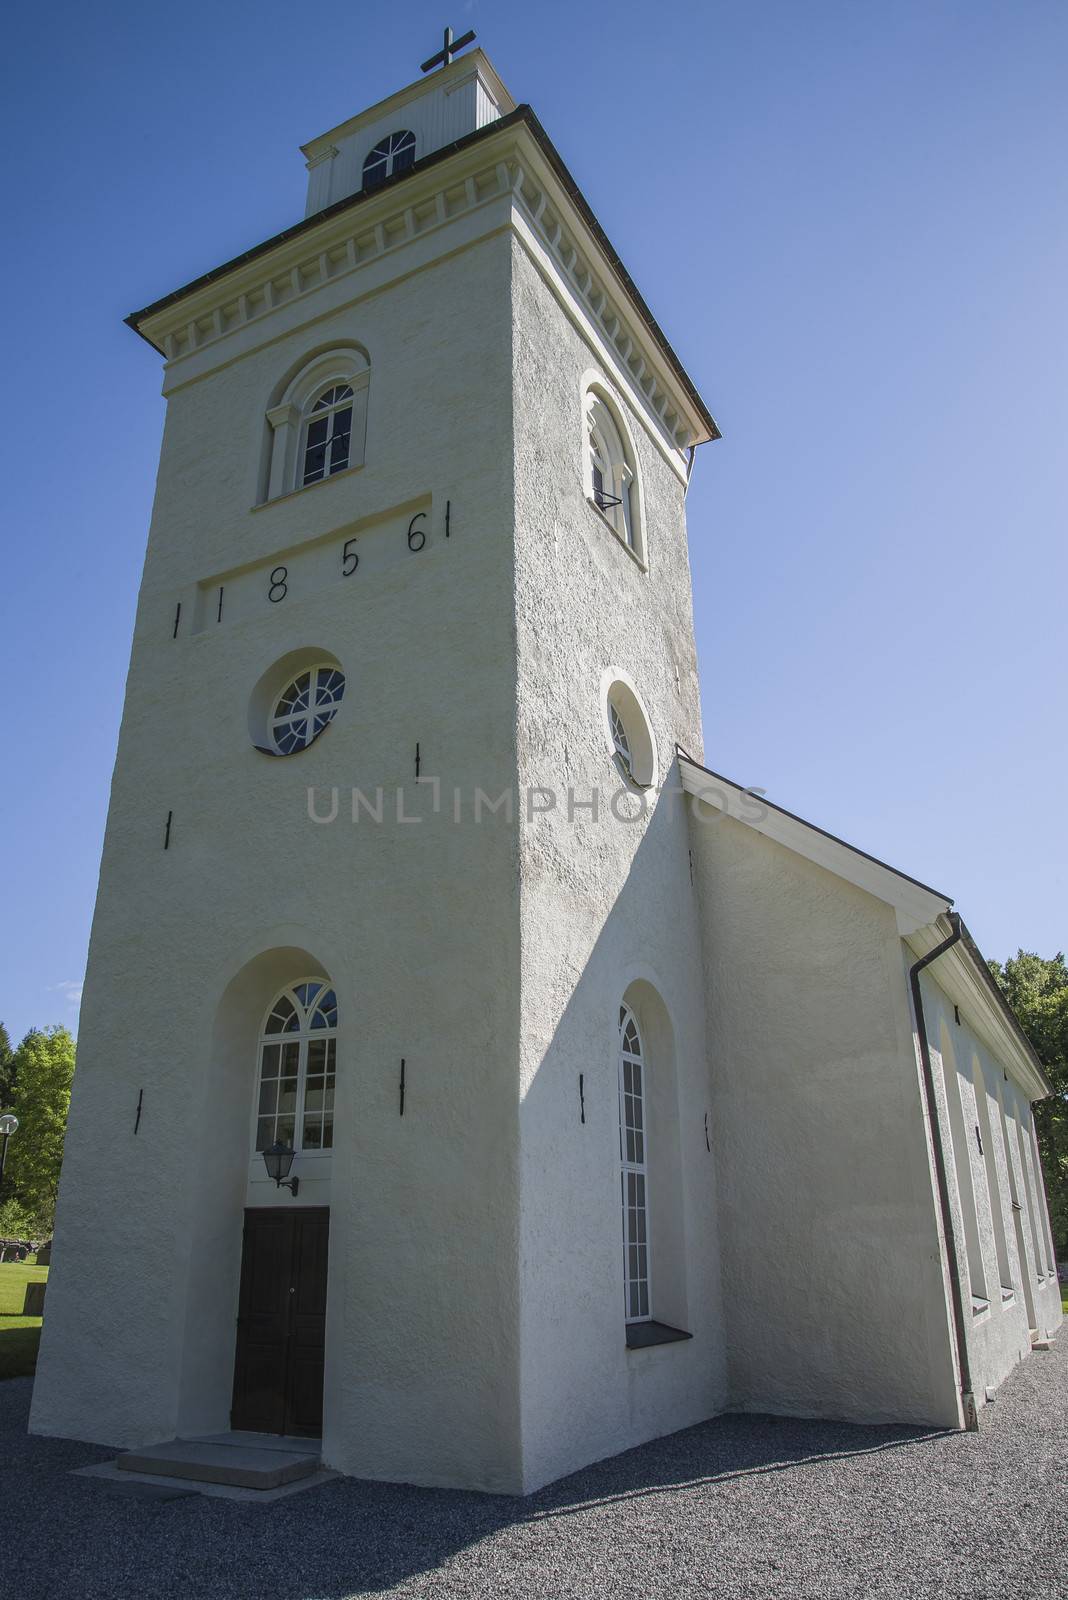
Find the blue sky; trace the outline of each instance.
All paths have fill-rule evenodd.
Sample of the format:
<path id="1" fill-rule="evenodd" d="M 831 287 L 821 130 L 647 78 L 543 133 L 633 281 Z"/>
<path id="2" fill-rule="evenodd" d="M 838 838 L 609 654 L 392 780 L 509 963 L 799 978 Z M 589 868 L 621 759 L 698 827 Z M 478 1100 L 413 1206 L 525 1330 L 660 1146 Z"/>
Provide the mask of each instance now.
<path id="1" fill-rule="evenodd" d="M 953 895 L 987 954 L 1062 948 L 1066 933 L 1064 659 L 1068 228 L 1068 8 L 1056 1 L 906 0 L 893 7 L 829 0 L 652 7 L 616 1 L 608 13 L 549 0 L 535 9 L 481 1 L 301 10 L 275 0 L 192 0 L 180 7 L 61 3 L 7 10 L 0 80 L 4 190 L 3 574 L 0 623 L 11 716 L 0 805 L 3 850 L 0 1015 L 12 1032 L 76 1017 L 162 420 L 159 359 L 120 319 L 302 216 L 306 175 L 297 145 L 413 79 L 446 23 L 474 28 L 517 99 L 532 103 L 719 421 L 725 438 L 698 455 L 689 511 L 708 764 Z"/>

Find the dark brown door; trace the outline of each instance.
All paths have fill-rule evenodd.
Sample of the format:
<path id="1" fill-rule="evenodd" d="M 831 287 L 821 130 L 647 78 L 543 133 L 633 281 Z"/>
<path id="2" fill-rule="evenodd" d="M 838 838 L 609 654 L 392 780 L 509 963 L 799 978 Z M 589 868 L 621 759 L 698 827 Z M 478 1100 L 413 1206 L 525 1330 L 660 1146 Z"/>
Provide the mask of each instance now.
<path id="1" fill-rule="evenodd" d="M 312 1436 L 322 1434 L 323 1371 L 329 1216 L 327 1208 L 247 1209 L 245 1217 L 231 1426 L 235 1429 Z"/>

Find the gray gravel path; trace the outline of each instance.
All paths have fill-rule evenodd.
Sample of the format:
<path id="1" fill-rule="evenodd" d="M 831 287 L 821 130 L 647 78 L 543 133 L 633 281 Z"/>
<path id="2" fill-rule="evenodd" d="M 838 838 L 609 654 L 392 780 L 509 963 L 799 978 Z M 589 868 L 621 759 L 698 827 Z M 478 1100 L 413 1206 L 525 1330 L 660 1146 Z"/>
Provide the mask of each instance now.
<path id="1" fill-rule="evenodd" d="M 1035 1354 L 1005 1383 L 978 1436 L 734 1416 L 720 1418 L 585 1470 L 524 1501 L 340 1480 L 265 1508 L 195 1497 L 166 1501 L 128 1500 L 69 1470 L 111 1454 L 73 1442 L 27 1438 L 30 1380 L 0 1383 L 0 1595 L 9 1600 L 340 1600 L 359 1595 L 508 1600 L 649 1600 L 653 1597 L 797 1597 L 801 1600 L 928 1596 L 983 1600 L 1068 1596 L 1068 1336 L 1051 1354 Z"/>

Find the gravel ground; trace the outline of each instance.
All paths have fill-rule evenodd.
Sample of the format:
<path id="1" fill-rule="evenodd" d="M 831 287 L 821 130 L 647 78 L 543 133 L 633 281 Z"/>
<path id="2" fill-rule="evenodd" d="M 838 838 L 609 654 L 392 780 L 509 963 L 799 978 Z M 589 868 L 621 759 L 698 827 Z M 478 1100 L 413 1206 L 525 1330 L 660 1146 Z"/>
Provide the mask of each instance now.
<path id="1" fill-rule="evenodd" d="M 76 1443 L 26 1437 L 30 1380 L 0 1383 L 0 1594 L 7 1600 L 201 1600 L 334 1600 L 361 1595 L 504 1600 L 651 1600 L 655 1597 L 796 1597 L 800 1600 L 928 1596 L 983 1600 L 1068 1596 L 1068 1365 L 1064 1339 L 1054 1353 L 1033 1355 L 1002 1387 L 977 1436 L 737 1416 L 720 1418 L 582 1471 L 525 1500 L 341 1480 L 264 1508 L 192 1496 L 168 1501 L 122 1498 L 99 1481 L 71 1476 L 70 1469 L 114 1454 Z"/>

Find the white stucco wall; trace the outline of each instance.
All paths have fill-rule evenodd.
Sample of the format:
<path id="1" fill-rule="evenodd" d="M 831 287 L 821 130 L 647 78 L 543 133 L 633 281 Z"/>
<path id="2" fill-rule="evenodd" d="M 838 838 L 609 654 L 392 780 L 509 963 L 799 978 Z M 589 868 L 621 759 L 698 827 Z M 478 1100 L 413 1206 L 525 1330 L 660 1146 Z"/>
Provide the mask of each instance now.
<path id="1" fill-rule="evenodd" d="M 682 805 L 673 745 L 702 754 L 678 424 L 622 331 L 575 262 L 506 163 L 466 174 L 394 227 L 385 212 L 372 244 L 279 274 L 255 308 L 203 310 L 169 333 L 168 414 L 109 813 L 32 1428 L 123 1446 L 228 1425 L 244 1206 L 330 1205 L 324 1454 L 330 1465 L 363 1476 L 517 1492 L 726 1407 L 955 1424 L 958 1414 L 944 1276 L 899 939 L 890 908 L 735 821 Z M 257 1035 L 266 1006 L 283 984 L 321 971 L 338 991 L 340 1014 L 335 1152 L 297 1161 L 298 1202 L 266 1186 L 249 1151 Z M 263 505 L 271 407 L 303 360 L 351 343 L 370 361 L 365 465 Z M 647 1050 L 653 1315 L 692 1338 L 628 1351 L 623 1314 L 617 1084 L 618 1011 L 625 999 L 639 1019 Z M 249 696 L 274 662 L 304 649 L 338 660 L 348 679 L 341 714 L 312 749 L 284 761 L 256 752 L 249 735 Z M 616 399 L 636 456 L 645 563 L 636 561 L 585 496 L 583 386 L 595 376 Z M 620 781 L 605 744 L 605 673 L 628 679 L 648 710 L 663 784 L 637 822 L 611 814 Z M 1049 1268 L 975 1345 L 987 1383 L 1001 1381 L 1032 1301 L 1038 1329 L 1055 1326 Z M 995 1170 L 1019 1185 L 1036 1273 L 1041 1196 L 1027 1201 L 1027 1144 Z M 384 822 L 351 821 L 352 787 L 384 798 Z M 978 1250 L 997 1250 L 990 1206 L 976 1217 Z M 472 820 L 475 791 L 514 805 Z M 284 602 L 265 598 L 275 565 L 289 574 Z M 404 532 L 417 511 L 428 543 L 413 555 Z M 344 579 L 340 556 L 354 539 L 360 566 Z M 406 1060 L 405 1117 L 398 1116 L 400 1059 Z"/>
<path id="2" fill-rule="evenodd" d="M 526 1489 L 584 1461 L 708 1415 L 723 1399 L 724 1374 L 696 922 L 674 904 L 689 876 L 684 823 L 664 805 L 643 825 L 525 827 L 521 797 L 530 783 L 617 786 L 604 743 L 600 684 L 607 664 L 640 682 L 666 768 L 675 737 L 700 748 L 680 454 L 657 377 L 646 378 L 660 412 L 628 416 L 639 457 L 650 571 L 642 573 L 582 494 L 581 372 L 596 363 L 610 387 L 620 358 L 588 324 L 573 280 L 553 299 L 526 252 L 557 274 L 510 187 L 510 170 L 492 153 L 444 175 L 441 204 L 426 199 L 340 252 L 268 277 L 268 293 L 220 285 L 222 309 L 163 316 L 168 412 L 94 923 L 49 1308 L 33 1405 L 32 1428 L 123 1445 L 227 1425 L 244 1205 L 293 1202 L 249 1176 L 256 1033 L 281 984 L 322 971 L 340 1003 L 335 1147 L 330 1161 L 297 1158 L 301 1203 L 331 1206 L 323 1455 L 347 1473 L 500 1490 Z M 623 1330 L 615 1061 L 618 1006 L 625 993 L 642 1019 L 656 1081 L 649 1108 L 659 1152 L 652 1221 L 661 1265 L 654 1311 L 695 1335 L 674 1347 L 628 1353 Z M 370 363 L 365 466 L 261 505 L 271 439 L 265 415 L 305 359 L 352 343 Z M 310 751 L 279 762 L 251 747 L 249 697 L 274 662 L 305 649 L 336 659 L 348 677 L 342 712 Z M 348 820 L 350 786 L 386 789 L 386 825 Z M 470 821 L 473 795 L 517 791 L 517 810 Z M 411 782 L 417 741 L 424 777 L 441 779 L 441 810 Z M 411 555 L 403 534 L 413 512 L 426 512 L 427 549 Z M 322 816 L 339 789 L 339 819 L 319 826 L 306 813 L 309 786 Z M 283 604 L 267 602 L 268 579 L 284 564 L 289 584 Z M 343 580 L 340 556 L 355 537 L 360 567 Z M 587 1079 L 587 1123 L 577 1123 L 577 1069 Z M 400 1058 L 407 1062 L 406 1116 L 397 1115 Z M 388 820 L 400 785 L 411 825 Z M 98 1182 L 102 1147 L 113 1168 L 106 1190 Z"/>
<path id="3" fill-rule="evenodd" d="M 892 908 L 719 811 L 699 805 L 690 827 L 701 907 L 729 1370 L 729 1404 L 735 1408 L 866 1421 L 891 1420 L 957 1426 L 959 1410 L 935 1203 L 897 929 Z"/>
<path id="4" fill-rule="evenodd" d="M 634 408 L 622 406 L 637 451 L 649 571 L 640 568 L 584 494 L 583 375 L 599 368 L 582 329 L 567 319 L 525 249 L 514 247 L 517 704 L 518 770 L 521 787 L 542 786 L 556 796 L 555 807 L 520 834 L 522 982 L 520 1014 L 521 1374 L 524 1483 L 527 1490 L 589 1461 L 706 1417 L 723 1404 L 725 1356 L 719 1294 L 714 1165 L 703 1136 L 708 1097 L 698 930 L 682 809 L 654 793 L 646 821 L 617 822 L 608 807 L 621 782 L 606 750 L 600 684 L 608 667 L 633 678 L 649 712 L 663 773 L 671 766 L 675 739 L 700 749 L 700 719 L 682 484 Z M 691 1340 L 640 1350 L 626 1349 L 623 1303 L 617 1084 L 618 1013 L 629 994 L 645 1034 L 648 1059 L 653 1316 L 694 1334 Z M 601 813 L 567 812 L 567 789 L 586 802 L 597 787 Z M 674 1104 L 654 1101 L 654 1088 L 671 1075 Z M 579 1073 L 583 1074 L 586 1122 L 580 1122 Z M 679 1225 L 657 1227 L 671 1211 Z"/>
<path id="5" fill-rule="evenodd" d="M 115 774 L 90 958 L 45 1332 L 31 1418 L 33 1429 L 126 1445 L 227 1424 L 257 1029 L 274 990 L 287 979 L 322 969 L 340 998 L 336 1142 L 328 1180 L 298 1160 L 302 1203 L 331 1205 L 324 1456 L 347 1473 L 507 1490 L 520 1488 L 518 1375 L 517 1005 L 519 949 L 514 833 L 505 823 L 459 828 L 412 784 L 415 749 L 444 786 L 503 788 L 514 778 L 510 251 L 500 234 L 311 322 L 289 315 L 199 367 L 191 384 L 174 371 Z M 372 362 L 365 468 L 253 511 L 269 394 L 306 352 L 356 339 Z M 276 761 L 253 750 L 247 727 L 250 690 L 274 659 L 308 645 L 335 655 L 348 677 L 343 709 L 320 741 L 297 757 Z M 197 584 L 291 551 L 295 571 L 317 539 L 360 525 L 358 573 L 217 622 L 193 604 Z M 406 785 L 406 809 L 421 825 L 351 824 L 347 793 Z M 339 820 L 320 827 L 307 817 L 306 786 L 342 789 Z M 429 507 L 427 549 L 409 554 L 396 507 Z M 397 1115 L 400 1058 L 407 1059 L 406 1111 Z M 177 598 L 183 597 L 183 627 L 171 638 Z M 174 811 L 170 849 L 162 850 L 166 813 Z M 140 1133 L 133 1135 L 135 1105 L 144 1088 Z"/>
<path id="6" fill-rule="evenodd" d="M 1061 1302 L 1039 1164 L 1033 1141 L 1033 1121 L 1027 1095 L 963 1012 L 958 1022 L 953 1002 L 939 984 L 936 963 L 921 974 L 924 1011 L 942 1127 L 960 1276 L 970 1317 L 967 1334 L 973 1391 L 979 1407 L 1031 1348 L 1032 1338 L 1046 1339 L 1062 1323 Z"/>

